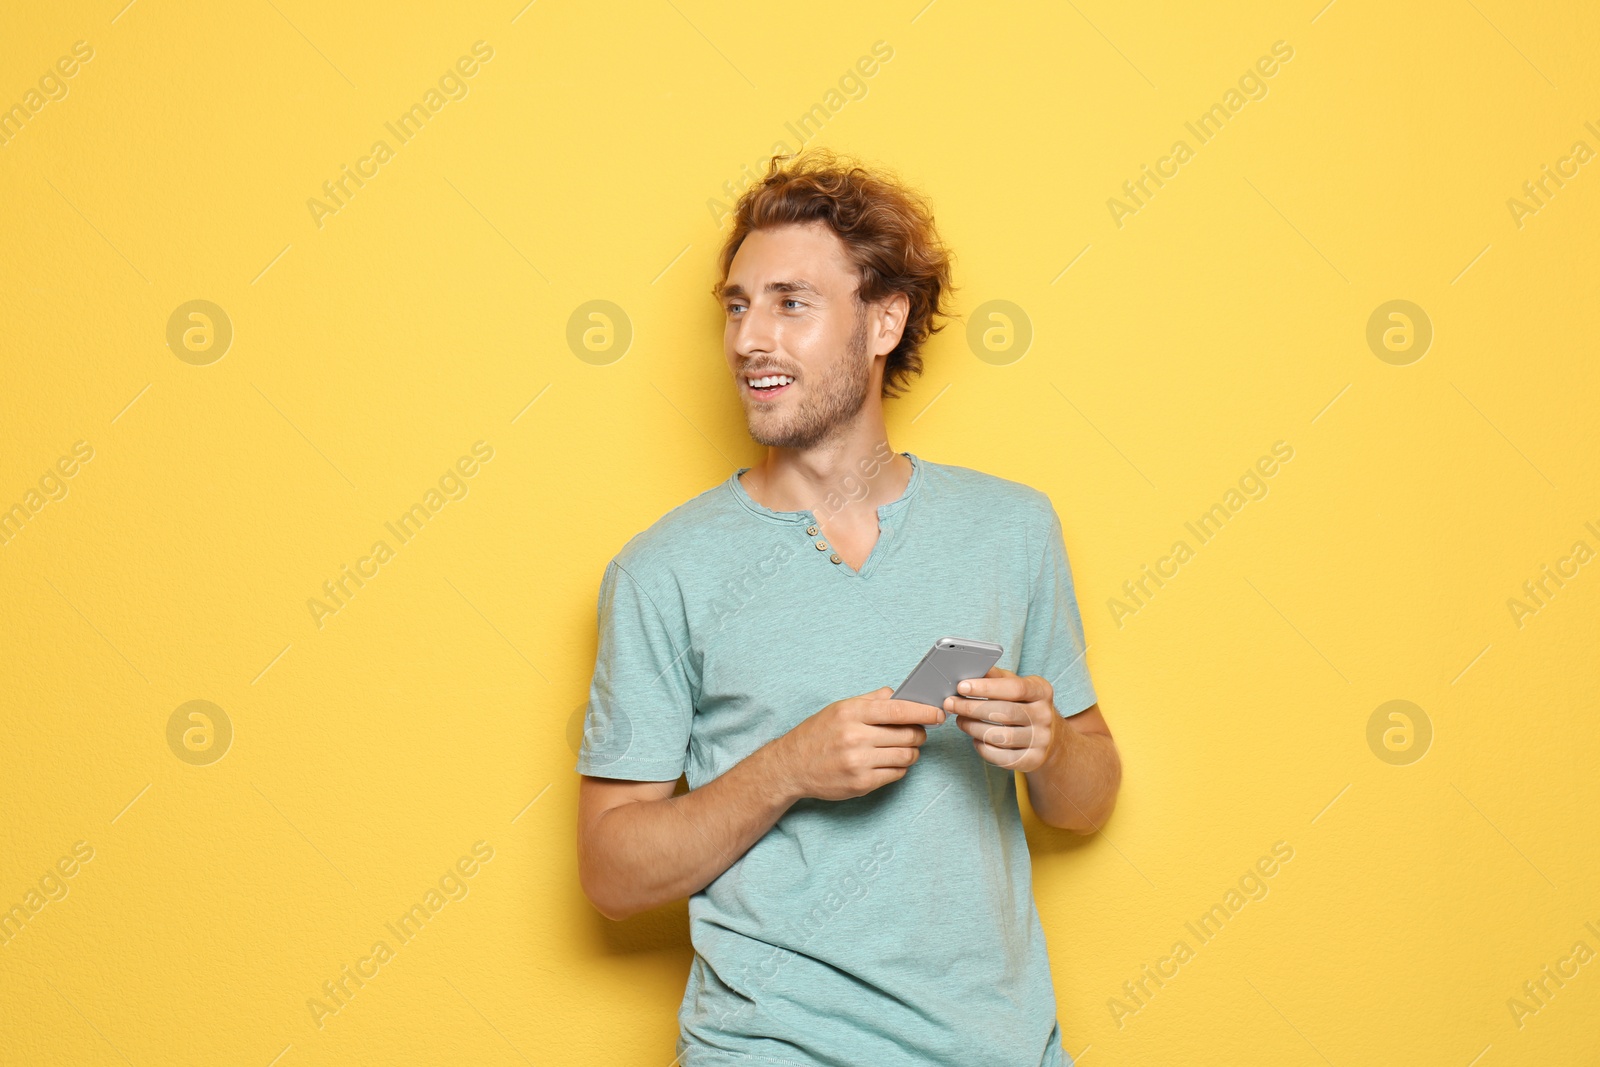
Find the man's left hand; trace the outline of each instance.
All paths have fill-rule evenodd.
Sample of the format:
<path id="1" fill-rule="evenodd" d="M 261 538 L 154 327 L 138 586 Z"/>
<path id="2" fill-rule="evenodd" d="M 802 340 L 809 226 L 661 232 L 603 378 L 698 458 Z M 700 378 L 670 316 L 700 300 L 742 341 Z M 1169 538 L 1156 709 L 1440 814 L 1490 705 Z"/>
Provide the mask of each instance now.
<path id="1" fill-rule="evenodd" d="M 1043 676 L 1022 676 L 995 666 L 982 678 L 961 681 L 957 686 L 959 695 L 945 699 L 944 710 L 957 716 L 954 723 L 971 737 L 975 750 L 985 761 L 1008 770 L 1030 772 L 1044 764 L 1053 744 L 1066 744 L 1068 731 L 1053 703 L 1053 687 Z"/>

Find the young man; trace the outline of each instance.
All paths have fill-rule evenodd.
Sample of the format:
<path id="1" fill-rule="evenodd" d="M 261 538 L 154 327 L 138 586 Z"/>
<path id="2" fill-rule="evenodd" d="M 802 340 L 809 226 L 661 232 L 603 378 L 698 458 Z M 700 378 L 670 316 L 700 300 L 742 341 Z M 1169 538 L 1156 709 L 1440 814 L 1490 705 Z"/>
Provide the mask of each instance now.
<path id="1" fill-rule="evenodd" d="M 578 854 L 582 888 L 601 913 L 616 921 L 687 895 L 694 958 L 679 1014 L 681 1067 L 864 1065 L 875 1067 L 1056 1067 L 1072 1062 L 1064 1052 L 1014 777 L 1023 771 L 1033 810 L 1047 823 L 1087 835 L 1110 815 L 1121 765 L 1084 663 L 1085 644 L 1059 519 L 1047 496 L 1021 484 L 888 448 L 882 402 L 922 369 L 919 352 L 949 291 L 949 262 L 924 202 L 894 181 L 816 154 L 770 171 L 742 197 L 721 258 L 725 356 L 762 460 L 674 509 L 625 545 L 604 571 L 599 598 L 599 645 L 580 759 Z M 889 697 L 933 642 L 947 635 L 1002 644 L 1001 663 L 939 708 Z"/>

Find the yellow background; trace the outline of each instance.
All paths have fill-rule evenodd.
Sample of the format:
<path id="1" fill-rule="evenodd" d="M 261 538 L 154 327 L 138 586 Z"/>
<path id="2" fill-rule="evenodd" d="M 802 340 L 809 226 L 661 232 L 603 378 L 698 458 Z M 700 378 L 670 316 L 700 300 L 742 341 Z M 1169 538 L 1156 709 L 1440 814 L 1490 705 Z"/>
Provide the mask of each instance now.
<path id="1" fill-rule="evenodd" d="M 1519 1028 L 1506 1002 L 1581 941 L 1600 951 L 1595 704 L 1600 568 L 1591 562 L 1519 628 L 1506 602 L 1600 525 L 1594 404 L 1600 163 L 1591 162 L 1520 228 L 1506 202 L 1600 124 L 1600 19 L 1592 5 L 1467 2 L 1034 5 L 654 2 L 331 6 L 294 0 L 217 4 L 12 4 L 0 18 L 0 105 L 16 103 L 81 39 L 95 54 L 0 150 L 4 372 L 0 507 L 11 507 L 80 439 L 95 454 L 0 552 L 5 635 L 0 905 L 18 903 L 79 840 L 95 854 L 0 952 L 0 1059 L 24 1064 L 669 1063 L 689 953 L 683 904 L 616 925 L 592 911 L 575 883 L 575 719 L 591 677 L 598 578 L 626 538 L 755 457 L 722 361 L 712 259 L 723 232 L 709 205 L 881 40 L 894 51 L 814 139 L 895 170 L 930 196 L 957 258 L 958 312 L 1008 300 L 1028 315 L 1034 340 L 1020 360 L 979 360 L 958 320 L 928 346 L 926 376 L 889 411 L 894 447 L 1038 485 L 1062 513 L 1100 699 L 1126 761 L 1121 804 L 1105 831 L 1085 840 L 1029 822 L 1066 1046 L 1086 1064 L 1567 1064 L 1600 1057 L 1600 962 L 1590 962 Z M 1136 615 L 1116 623 L 1106 605 L 1280 439 L 1295 458 Z M 336 614 L 317 624 L 306 605 L 480 439 L 495 457 Z M 306 205 L 480 39 L 494 58 L 320 228 Z M 480 840 L 495 851 L 453 900 L 319 1028 L 306 1005 Z M 1435 329 L 1423 359 L 1395 367 L 1366 346 L 1367 318 L 1392 298 L 1419 304 Z M 626 354 L 604 366 L 578 358 L 565 339 L 573 310 L 600 298 L 623 307 L 634 333 Z M 235 334 L 222 359 L 192 366 L 167 346 L 168 317 L 195 298 L 223 308 Z M 168 720 L 191 699 L 220 706 L 235 732 L 222 760 L 192 766 L 168 748 Z M 1368 718 L 1396 698 L 1420 706 L 1434 734 L 1423 759 L 1393 766 L 1367 746 Z M 1184 932 L 1279 840 L 1295 855 L 1209 945 Z M 1184 130 L 1280 39 L 1295 53 L 1208 145 Z M 1119 229 L 1106 202 L 1182 137 L 1196 155 Z M 1107 1003 L 1182 938 L 1196 956 L 1120 1027 Z"/>

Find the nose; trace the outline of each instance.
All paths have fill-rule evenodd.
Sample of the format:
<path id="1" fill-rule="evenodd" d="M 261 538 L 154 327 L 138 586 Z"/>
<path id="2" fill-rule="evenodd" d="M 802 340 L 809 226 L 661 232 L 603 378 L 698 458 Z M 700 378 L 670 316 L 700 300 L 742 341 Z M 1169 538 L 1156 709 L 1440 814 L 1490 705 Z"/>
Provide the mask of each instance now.
<path id="1" fill-rule="evenodd" d="M 747 307 L 742 315 L 732 324 L 729 342 L 732 352 L 745 361 L 757 355 L 771 354 L 775 347 L 775 332 L 771 318 L 754 307 Z"/>

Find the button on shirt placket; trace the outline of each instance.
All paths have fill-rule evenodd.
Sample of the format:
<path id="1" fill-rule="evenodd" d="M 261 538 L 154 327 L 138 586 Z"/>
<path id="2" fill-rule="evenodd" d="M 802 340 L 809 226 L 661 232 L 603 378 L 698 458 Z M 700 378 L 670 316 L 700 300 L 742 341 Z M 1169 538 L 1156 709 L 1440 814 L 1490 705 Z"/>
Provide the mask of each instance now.
<path id="1" fill-rule="evenodd" d="M 829 547 L 826 541 L 820 538 L 814 542 L 814 546 L 819 552 L 827 551 Z M 808 536 L 815 537 L 819 532 L 819 526 L 814 523 L 806 527 L 806 532 Z M 836 552 L 832 552 L 829 557 L 830 562 L 834 564 L 838 564 L 842 563 L 842 557 Z"/>

